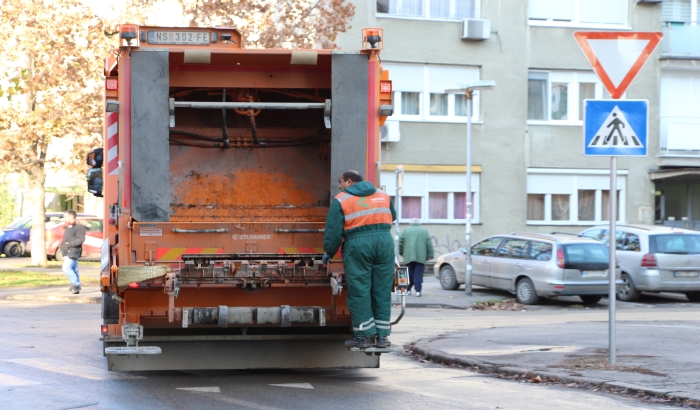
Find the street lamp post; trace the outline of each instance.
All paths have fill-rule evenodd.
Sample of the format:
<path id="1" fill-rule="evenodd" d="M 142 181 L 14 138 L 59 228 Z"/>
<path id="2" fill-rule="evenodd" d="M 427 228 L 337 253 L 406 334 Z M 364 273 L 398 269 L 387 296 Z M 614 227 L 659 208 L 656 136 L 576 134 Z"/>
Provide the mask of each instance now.
<path id="1" fill-rule="evenodd" d="M 473 208 L 471 188 L 471 170 L 472 166 L 471 149 L 472 108 L 472 100 L 473 92 L 477 90 L 483 90 L 495 88 L 496 82 L 489 80 L 483 80 L 468 84 L 460 84 L 453 88 L 445 90 L 448 93 L 460 94 L 464 93 L 466 101 L 467 117 L 466 142 L 466 235 L 466 253 L 465 290 L 467 296 L 472 296 L 472 269 L 471 246 L 471 236 L 472 226 L 471 224 Z"/>

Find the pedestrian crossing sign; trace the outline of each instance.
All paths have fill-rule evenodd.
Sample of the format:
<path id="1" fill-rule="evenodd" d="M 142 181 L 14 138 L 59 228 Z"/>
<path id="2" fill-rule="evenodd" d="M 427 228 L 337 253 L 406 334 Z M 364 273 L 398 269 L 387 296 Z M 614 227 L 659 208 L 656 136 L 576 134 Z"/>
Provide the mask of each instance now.
<path id="1" fill-rule="evenodd" d="M 648 128 L 648 100 L 584 100 L 584 155 L 589 156 L 647 156 Z"/>

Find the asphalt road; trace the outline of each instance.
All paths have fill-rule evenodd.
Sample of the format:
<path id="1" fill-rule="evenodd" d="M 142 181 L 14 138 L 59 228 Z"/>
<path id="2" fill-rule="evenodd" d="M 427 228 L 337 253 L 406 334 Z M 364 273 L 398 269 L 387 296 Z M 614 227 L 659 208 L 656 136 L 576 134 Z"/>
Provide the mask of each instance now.
<path id="1" fill-rule="evenodd" d="M 61 304 L 38 302 L 0 301 L 0 409 L 134 409 L 369 409 L 390 408 L 413 409 L 532 409 L 553 408 L 582 409 L 600 408 L 633 409 L 667 409 L 667 406 L 647 404 L 630 398 L 554 385 L 524 384 L 418 361 L 406 355 L 383 355 L 381 369 L 282 371 L 220 371 L 120 373 L 107 371 L 99 339 L 99 305 Z M 575 321 L 595 312 L 501 312 L 474 312 L 451 309 L 413 309 L 396 329 L 392 338 L 395 343 L 408 343 L 418 338 L 471 327 L 485 327 L 528 323 L 532 325 Z"/>

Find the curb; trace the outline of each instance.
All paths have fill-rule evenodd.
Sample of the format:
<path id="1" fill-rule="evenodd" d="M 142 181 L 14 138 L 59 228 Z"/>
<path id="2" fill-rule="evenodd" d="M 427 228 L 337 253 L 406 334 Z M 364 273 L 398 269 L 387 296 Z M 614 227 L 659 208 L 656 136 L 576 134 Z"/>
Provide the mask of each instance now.
<path id="1" fill-rule="evenodd" d="M 467 357 L 452 355 L 436 350 L 424 347 L 426 339 L 422 339 L 405 347 L 409 354 L 415 356 L 422 356 L 433 362 L 448 366 L 454 364 L 474 368 L 478 371 L 483 369 L 491 372 L 519 376 L 529 374 L 545 377 L 551 381 L 568 384 L 572 383 L 594 385 L 604 387 L 623 388 L 635 393 L 642 393 L 646 395 L 690 403 L 700 409 L 700 401 L 696 398 L 685 396 L 674 390 L 662 390 L 613 380 L 565 375 L 560 373 L 527 369 L 511 365 L 498 365 Z"/>

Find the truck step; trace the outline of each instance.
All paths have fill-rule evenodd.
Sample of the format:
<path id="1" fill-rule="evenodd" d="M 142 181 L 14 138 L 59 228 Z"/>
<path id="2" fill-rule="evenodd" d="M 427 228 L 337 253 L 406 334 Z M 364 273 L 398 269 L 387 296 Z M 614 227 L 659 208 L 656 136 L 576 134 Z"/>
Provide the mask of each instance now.
<path id="1" fill-rule="evenodd" d="M 368 354 L 373 353 L 394 353 L 403 352 L 404 350 L 402 346 L 392 345 L 385 348 L 371 347 L 363 349 L 356 347 L 347 348 L 351 351 L 358 352 L 363 352 Z"/>
<path id="2" fill-rule="evenodd" d="M 122 347 L 109 347 L 105 348 L 105 355 L 150 355 L 161 354 L 162 352 L 161 348 L 156 346 L 127 347 L 126 346 Z"/>

